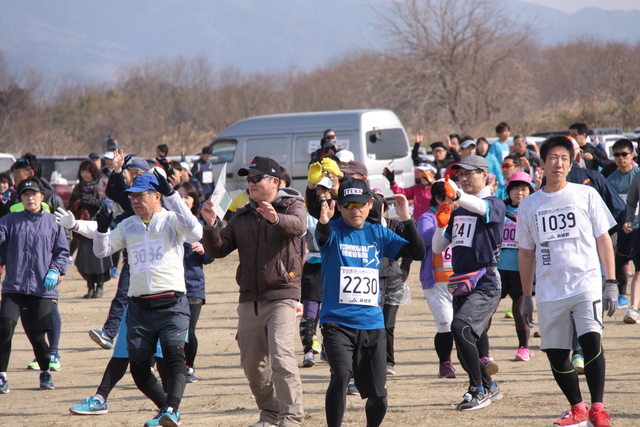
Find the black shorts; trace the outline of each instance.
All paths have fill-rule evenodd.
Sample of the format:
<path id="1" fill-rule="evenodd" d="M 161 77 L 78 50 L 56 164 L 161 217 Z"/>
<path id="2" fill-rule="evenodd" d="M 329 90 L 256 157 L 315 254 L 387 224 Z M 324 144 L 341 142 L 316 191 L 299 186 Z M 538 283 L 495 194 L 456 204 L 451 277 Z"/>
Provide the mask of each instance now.
<path id="1" fill-rule="evenodd" d="M 363 399 L 371 397 L 387 397 L 386 382 L 386 334 L 385 329 L 364 330 L 350 328 L 334 322 L 329 322 L 321 325 L 324 346 L 332 372 L 338 372 L 343 369 L 352 372 L 356 385 Z"/>
<path id="2" fill-rule="evenodd" d="M 190 320 L 190 311 L 187 297 L 182 296 L 173 306 L 155 310 L 144 310 L 139 302 L 129 297 L 128 311 L 126 320 L 127 332 L 127 350 L 130 352 L 137 349 L 149 350 L 153 354 L 156 350 L 158 338 L 162 344 L 168 341 L 186 341 Z"/>
<path id="3" fill-rule="evenodd" d="M 502 285 L 502 292 L 501 297 L 504 298 L 508 295 L 519 294 L 523 294 L 521 279 L 519 271 L 502 270 L 498 270 L 500 274 Z"/>
<path id="4" fill-rule="evenodd" d="M 39 330 L 42 331 L 47 331 L 51 330 L 51 320 L 53 299 L 50 299 L 29 295 L 10 293 L 3 293 L 0 305 L 0 318 L 9 318 L 16 322 L 21 315 L 23 326 L 26 330 L 33 331 Z"/>
<path id="5" fill-rule="evenodd" d="M 454 319 L 461 320 L 470 326 L 477 337 L 479 337 L 485 331 L 492 316 L 496 310 L 500 302 L 501 296 L 501 289 L 481 288 L 473 291 L 469 296 L 453 297 Z"/>

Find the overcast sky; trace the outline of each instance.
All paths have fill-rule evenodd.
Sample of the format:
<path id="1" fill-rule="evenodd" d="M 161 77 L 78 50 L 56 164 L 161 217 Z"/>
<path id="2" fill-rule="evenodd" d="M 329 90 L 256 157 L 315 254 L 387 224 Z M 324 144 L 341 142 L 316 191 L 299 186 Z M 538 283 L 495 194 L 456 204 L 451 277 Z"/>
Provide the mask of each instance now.
<path id="1" fill-rule="evenodd" d="M 542 5 L 562 10 L 566 12 L 572 13 L 587 7 L 598 7 L 602 9 L 613 10 L 629 10 L 633 9 L 640 10 L 640 0 L 519 0 L 524 2 Z"/>

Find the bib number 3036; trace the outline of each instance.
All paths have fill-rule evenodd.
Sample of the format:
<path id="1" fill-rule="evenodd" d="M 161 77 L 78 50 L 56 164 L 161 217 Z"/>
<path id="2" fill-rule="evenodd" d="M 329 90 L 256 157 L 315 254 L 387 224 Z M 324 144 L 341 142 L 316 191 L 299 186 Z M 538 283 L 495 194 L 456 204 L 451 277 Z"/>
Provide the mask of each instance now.
<path id="1" fill-rule="evenodd" d="M 148 246 L 143 242 L 132 244 L 129 250 L 129 261 L 132 273 L 140 273 L 149 270 L 152 264 L 161 260 L 164 256 L 164 243 L 162 239 L 153 239 L 148 241 Z"/>
<path id="2" fill-rule="evenodd" d="M 379 283 L 379 269 L 352 267 L 346 267 L 342 266 L 340 270 L 339 302 L 345 304 L 351 304 L 373 306 L 378 305 Z"/>

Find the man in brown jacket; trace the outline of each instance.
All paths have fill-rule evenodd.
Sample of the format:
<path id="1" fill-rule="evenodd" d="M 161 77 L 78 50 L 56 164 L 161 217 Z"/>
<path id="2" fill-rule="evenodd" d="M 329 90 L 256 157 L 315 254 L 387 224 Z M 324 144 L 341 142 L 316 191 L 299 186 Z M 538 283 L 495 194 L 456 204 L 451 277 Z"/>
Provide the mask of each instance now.
<path id="1" fill-rule="evenodd" d="M 249 167 L 240 169 L 238 175 L 247 177 L 250 203 L 238 210 L 227 226 L 220 230 L 216 225 L 217 218 L 210 200 L 206 202 L 202 212 L 205 223 L 203 241 L 206 254 L 214 258 L 223 258 L 237 248 L 240 261 L 236 276 L 240 290 L 237 339 L 240 351 L 242 366 L 261 413 L 259 421 L 249 427 L 300 426 L 303 417 L 302 398 L 302 386 L 295 355 L 294 341 L 296 325 L 296 304 L 301 295 L 301 237 L 306 231 L 305 207 L 300 193 L 290 188 L 279 188 L 281 173 L 279 165 L 272 159 L 265 157 L 255 157 Z"/>

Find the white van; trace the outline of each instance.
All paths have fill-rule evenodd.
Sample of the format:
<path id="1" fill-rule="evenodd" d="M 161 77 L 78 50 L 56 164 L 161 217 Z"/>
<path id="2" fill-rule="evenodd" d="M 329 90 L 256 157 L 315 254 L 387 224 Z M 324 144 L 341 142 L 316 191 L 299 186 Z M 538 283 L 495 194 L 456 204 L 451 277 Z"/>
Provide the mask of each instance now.
<path id="1" fill-rule="evenodd" d="M 402 187 L 414 185 L 414 177 L 410 146 L 404 127 L 396 115 L 390 110 L 372 109 L 298 113 L 257 116 L 240 121 L 226 129 L 211 143 L 212 151 L 211 161 L 214 165 L 216 180 L 224 163 L 227 162 L 227 191 L 244 190 L 247 184 L 245 178 L 237 175 L 239 169 L 247 166 L 255 156 L 268 156 L 287 169 L 293 180 L 292 187 L 298 190 L 304 195 L 307 184 L 307 175 L 311 153 L 320 147 L 320 141 L 325 130 L 330 128 L 336 132 L 338 148 L 352 151 L 356 160 L 363 162 L 368 167 L 370 187 L 379 187 L 390 197 L 389 183 L 382 175 L 383 168 L 388 167 L 396 171 L 396 182 Z"/>

